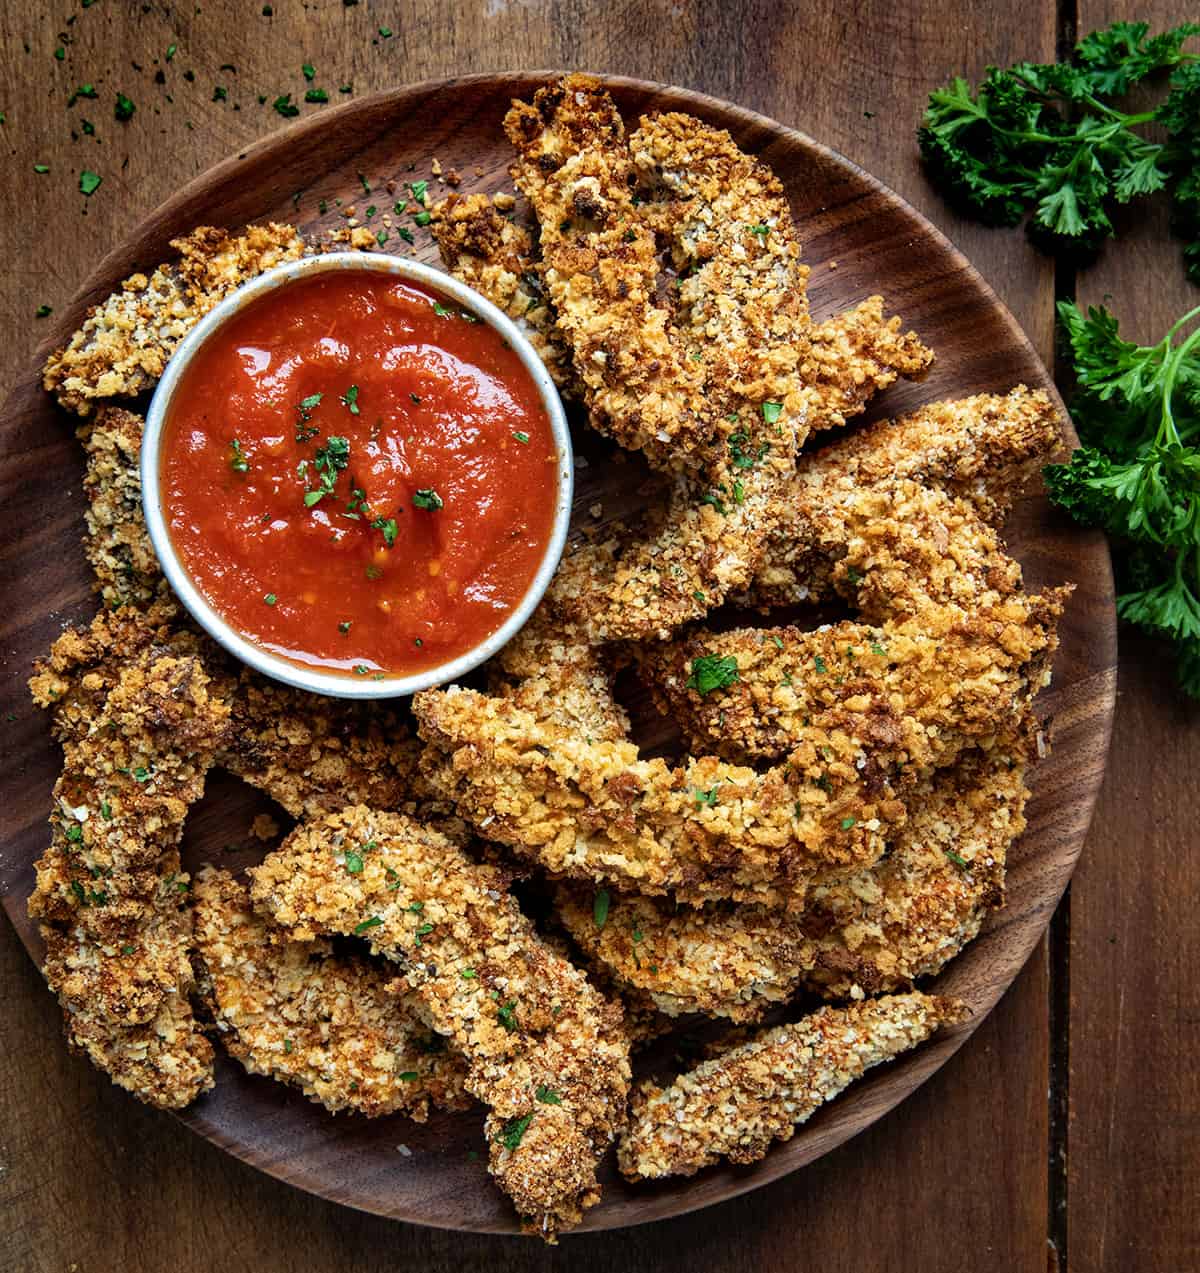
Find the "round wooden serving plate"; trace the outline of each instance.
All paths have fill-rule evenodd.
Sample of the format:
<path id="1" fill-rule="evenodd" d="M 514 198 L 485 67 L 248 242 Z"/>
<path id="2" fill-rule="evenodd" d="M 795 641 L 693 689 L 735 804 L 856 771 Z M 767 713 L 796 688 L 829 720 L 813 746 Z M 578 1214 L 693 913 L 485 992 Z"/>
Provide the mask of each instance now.
<path id="1" fill-rule="evenodd" d="M 70 421 L 39 388 L 41 361 L 123 277 L 169 257 L 169 240 L 202 223 L 236 228 L 255 220 L 293 221 L 310 234 L 341 225 L 335 202 L 391 209 L 385 183 L 429 178 L 431 157 L 462 175 L 461 191 L 512 189 L 501 120 L 511 98 L 530 94 L 550 73 L 475 77 L 426 83 L 350 103 L 283 130 L 197 179 L 147 218 L 96 269 L 23 376 L 1 420 L 0 504 L 7 510 L 1 555 L 4 708 L 10 712 L 0 805 L 0 891 L 7 911 L 34 959 L 41 959 L 40 942 L 24 911 L 36 860 L 46 844 L 50 791 L 61 759 L 43 717 L 29 706 L 24 685 L 30 667 L 67 622 L 86 620 L 95 608 L 82 551 L 81 453 Z M 1069 580 L 1078 585 L 1063 622 L 1053 684 L 1038 707 L 1052 721 L 1053 751 L 1034 771 L 1028 830 L 1010 857 L 1008 905 L 935 984 L 973 1007 L 972 1022 L 869 1076 L 750 1169 L 713 1168 L 693 1179 L 633 1188 L 606 1166 L 604 1201 L 587 1215 L 583 1229 L 605 1229 L 672 1216 L 740 1194 L 811 1162 L 885 1114 L 945 1061 L 1009 986 L 1043 933 L 1080 852 L 1103 771 L 1115 696 L 1115 617 L 1108 557 L 1101 537 L 1076 530 L 1038 498 L 1025 501 L 1014 514 L 1008 537 L 1032 587 Z M 822 319 L 877 291 L 938 354 L 933 371 L 921 385 L 900 384 L 883 396 L 874 413 L 900 413 L 928 401 L 1025 384 L 1055 390 L 1027 339 L 981 277 L 941 234 L 900 198 L 848 161 L 797 132 L 713 98 L 645 82 L 613 78 L 608 84 L 627 120 L 652 109 L 688 111 L 730 131 L 739 144 L 769 162 L 789 193 L 811 278 L 813 316 Z M 421 1127 L 401 1118 L 333 1117 L 281 1085 L 252 1077 L 222 1058 L 216 1088 L 181 1117 L 200 1134 L 266 1172 L 325 1198 L 407 1221 L 462 1230 L 513 1233 L 516 1217 L 487 1177 L 479 1113 L 435 1117 Z M 185 857 L 191 866 L 246 841 L 250 818 L 263 799 L 218 774 L 189 824 Z M 584 519 L 598 499 L 609 517 L 627 503 L 631 469 L 595 465 L 582 472 L 576 507 Z M 429 232 L 413 226 L 418 246 L 411 250 L 392 232 L 388 247 L 437 263 Z"/>

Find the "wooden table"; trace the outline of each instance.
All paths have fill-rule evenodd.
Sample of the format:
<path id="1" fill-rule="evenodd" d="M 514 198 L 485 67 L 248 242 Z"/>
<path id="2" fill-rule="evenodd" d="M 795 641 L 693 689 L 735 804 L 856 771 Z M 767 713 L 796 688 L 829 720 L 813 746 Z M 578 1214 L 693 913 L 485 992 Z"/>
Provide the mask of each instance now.
<path id="1" fill-rule="evenodd" d="M 1118 713 L 1109 774 L 1084 858 L 1048 936 L 1003 1002 L 963 1050 L 896 1113 L 807 1171 L 714 1210 L 654 1227 L 568 1240 L 555 1252 L 531 1242 L 469 1237 L 392 1224 L 312 1199 L 245 1168 L 167 1118 L 137 1106 L 63 1048 L 57 1009 L 12 931 L 0 927 L 3 1062 L 0 1081 L 0 1270 L 120 1273 L 449 1269 L 724 1270 L 1065 1270 L 1078 1273 L 1199 1268 L 1200 1054 L 1200 927 L 1193 918 L 1200 875 L 1200 709 L 1180 698 L 1161 647 L 1123 633 Z M 319 65 L 322 82 L 364 92 L 422 78 L 485 70 L 576 67 L 642 76 L 705 90 L 759 110 L 834 146 L 904 194 L 952 236 L 992 282 L 1049 361 L 1056 295 L 1095 301 L 1108 294 L 1130 333 L 1149 340 L 1196 300 L 1160 213 L 1121 218 L 1121 245 L 1079 276 L 1037 254 L 1019 232 L 992 231 L 957 219 L 927 187 L 912 138 L 927 92 L 957 72 L 976 77 L 988 62 L 1049 61 L 1065 40 L 1119 17 L 1152 19 L 1156 27 L 1188 17 L 1182 0 L 1122 3 L 1021 0 L 808 0 L 804 5 L 686 0 L 422 0 L 405 4 L 368 0 L 189 0 L 184 4 L 62 0 L 43 17 L 21 0 L 0 2 L 0 137 L 6 173 L 0 192 L 0 255 L 9 284 L 1 297 L 0 390 L 38 341 L 37 307 L 63 305 L 97 259 L 138 218 L 207 166 L 284 122 L 270 104 L 281 92 L 304 97 L 303 62 Z M 77 192 L 82 167 L 105 179 L 90 201 Z M 137 104 L 130 123 L 112 117 L 117 90 Z M 100 96 L 64 109 L 71 91 L 90 81 Z"/>

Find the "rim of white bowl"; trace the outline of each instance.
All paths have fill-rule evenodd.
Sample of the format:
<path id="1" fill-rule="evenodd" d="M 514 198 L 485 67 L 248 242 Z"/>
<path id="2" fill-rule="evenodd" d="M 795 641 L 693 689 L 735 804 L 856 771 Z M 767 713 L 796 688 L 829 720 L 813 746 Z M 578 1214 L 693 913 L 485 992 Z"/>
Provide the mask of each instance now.
<path id="1" fill-rule="evenodd" d="M 168 582 L 182 604 L 206 632 L 235 657 L 268 677 L 309 692 L 350 699 L 399 698 L 455 680 L 495 655 L 523 627 L 542 598 L 562 556 L 569 525 L 573 495 L 573 455 L 569 429 L 558 392 L 542 361 L 515 323 L 479 293 L 436 268 L 401 257 L 357 252 L 337 252 L 303 258 L 276 266 L 239 288 L 201 319 L 178 346 L 158 383 L 147 413 L 140 456 L 143 511 L 149 536 Z M 423 284 L 447 297 L 497 330 L 516 352 L 536 386 L 549 419 L 557 455 L 556 499 L 552 530 L 542 559 L 527 591 L 502 625 L 475 647 L 452 660 L 414 675 L 363 679 L 311 669 L 279 656 L 248 639 L 217 612 L 194 582 L 175 551 L 163 512 L 160 473 L 162 432 L 178 386 L 191 361 L 211 337 L 244 308 L 279 288 L 314 275 L 342 270 L 379 273 Z"/>

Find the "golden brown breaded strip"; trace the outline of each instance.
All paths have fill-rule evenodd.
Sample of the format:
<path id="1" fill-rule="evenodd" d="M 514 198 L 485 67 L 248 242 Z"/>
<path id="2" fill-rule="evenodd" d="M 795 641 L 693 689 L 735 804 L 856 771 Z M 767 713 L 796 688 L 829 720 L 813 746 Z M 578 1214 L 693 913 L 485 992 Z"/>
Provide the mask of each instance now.
<path id="1" fill-rule="evenodd" d="M 1049 679 L 1065 592 L 1053 590 L 1035 596 L 1019 593 L 977 609 L 930 605 L 911 618 L 876 626 L 846 621 L 807 631 L 794 627 L 736 629 L 718 633 L 699 628 L 683 640 L 639 650 L 639 666 L 660 710 L 679 725 L 685 743 L 693 752 L 774 761 L 789 753 L 808 727 L 840 728 L 865 740 L 875 762 L 885 773 L 901 768 L 910 780 L 950 762 L 961 748 L 1014 726 Z M 734 660 L 738 679 L 702 694 L 696 686 L 696 669 L 715 659 Z"/>
<path id="2" fill-rule="evenodd" d="M 889 824 L 905 815 L 885 780 L 872 769 L 862 741 L 841 730 L 810 729 L 782 764 L 763 774 L 707 756 L 673 768 L 660 758 L 642 760 L 632 742 L 592 737 L 583 730 L 557 724 L 549 707 L 517 708 L 512 701 L 453 687 L 415 695 L 413 705 L 420 734 L 430 745 L 422 759 L 422 770 L 433 791 L 454 802 L 460 814 L 488 837 L 540 862 L 550 872 L 700 902 L 721 897 L 795 907 L 801 904 L 808 881 L 817 873 L 849 873 L 874 861 L 881 853 Z"/>
<path id="3" fill-rule="evenodd" d="M 593 891 L 575 885 L 559 886 L 557 916 L 581 948 L 623 990 L 647 995 L 658 1009 L 672 1016 L 700 1012 L 740 1021 L 755 1021 L 770 1005 L 786 1002 L 802 987 L 830 998 L 857 998 L 887 990 L 907 989 L 915 978 L 936 973 L 975 936 L 985 915 L 1003 904 L 1006 850 L 1024 828 L 1024 742 L 1018 735 L 969 754 L 920 785 L 910 802 L 910 816 L 879 863 L 856 875 L 812 886 L 806 908 L 794 917 L 749 906 L 672 907 L 658 898 L 611 894 L 603 924 L 597 924 Z"/>
<path id="4" fill-rule="evenodd" d="M 121 289 L 91 311 L 68 345 L 48 357 L 42 382 L 64 408 L 87 416 L 99 400 L 134 397 L 153 386 L 180 341 L 201 317 L 238 286 L 277 264 L 303 256 L 307 248 L 293 227 L 274 223 L 249 227 L 239 235 L 213 227 L 200 227 L 171 244 L 181 255 L 176 263 L 160 265 L 150 276 L 135 274 L 124 282 Z"/>
<path id="5" fill-rule="evenodd" d="M 405 723 L 385 707 L 311 694 L 284 686 L 244 669 L 232 698 L 233 724 L 227 745 L 221 749 L 217 762 L 252 785 L 265 791 L 294 817 L 314 816 L 350 805 L 368 803 L 382 810 L 398 809 L 412 795 L 419 746 Z"/>
<path id="6" fill-rule="evenodd" d="M 142 417 L 119 407 L 101 406 L 90 425 L 81 428 L 82 442 L 88 458 L 83 490 L 87 498 L 85 552 L 96 576 L 98 590 L 105 606 L 115 607 L 127 604 L 146 606 L 169 592 L 144 523 L 141 499 L 140 458 L 143 424 Z"/>
<path id="7" fill-rule="evenodd" d="M 1002 592 L 1016 586 L 1020 570 L 1005 558 L 995 529 L 1026 480 L 1061 445 L 1060 416 L 1045 394 L 1019 386 L 1005 396 L 987 395 L 933 404 L 894 422 L 884 421 L 801 459 L 766 541 L 764 558 L 751 592 L 751 601 L 765 605 L 792 604 L 841 594 L 867 610 L 873 588 L 879 617 L 897 613 L 899 606 L 885 604 L 892 594 L 970 603 L 983 590 Z M 872 566 L 885 566 L 861 596 L 858 583 Z"/>
<path id="8" fill-rule="evenodd" d="M 183 636 L 174 645 L 150 639 L 126 661 L 114 658 L 115 668 L 81 672 L 79 691 L 63 695 L 56 730 L 64 745 L 64 768 L 55 786 L 51 845 L 39 861 L 28 913 L 38 921 L 47 949 L 44 974 L 63 1005 L 69 1039 L 116 1080 L 150 1103 L 179 1107 L 211 1084 L 211 1049 L 193 1021 L 186 997 L 193 977 L 187 954 L 191 921 L 182 904 L 189 881 L 179 868 L 178 844 L 187 810 L 202 794 L 205 776 L 229 724 L 229 706 L 215 689 L 190 637 Z"/>
<path id="9" fill-rule="evenodd" d="M 579 396 L 571 355 L 558 329 L 530 232 L 511 218 L 512 197 L 477 194 L 462 196 L 452 194 L 432 209 L 431 229 L 447 270 L 455 277 L 482 294 L 517 323 L 561 390 Z"/>
<path id="10" fill-rule="evenodd" d="M 685 359 L 672 341 L 669 310 L 655 296 L 659 269 L 654 233 L 633 206 L 631 164 L 622 122 L 610 96 L 592 76 L 572 75 L 538 90 L 531 105 L 515 101 L 504 122 L 507 134 L 518 154 L 511 171 L 538 218 L 544 276 L 561 334 L 569 345 L 593 424 L 629 449 L 642 450 L 653 465 L 673 470 L 696 461 L 702 448 L 710 442 L 707 420 L 695 414 L 702 375 L 698 364 Z"/>
<path id="11" fill-rule="evenodd" d="M 914 993 L 880 998 L 839 1008 L 825 1007 L 796 1023 L 771 1029 L 682 1075 L 665 1089 L 645 1080 L 636 1091 L 631 1117 L 617 1149 L 621 1172 L 630 1180 L 654 1179 L 672 1175 L 689 1176 L 723 1158 L 743 1165 L 763 1158 L 773 1141 L 790 1139 L 797 1126 L 871 1067 L 887 1061 L 927 1040 L 939 1027 L 963 1021 L 967 1010 L 956 1001 Z"/>
<path id="12" fill-rule="evenodd" d="M 507 892 L 507 878 L 497 868 L 475 864 L 445 837 L 402 816 L 355 807 L 298 829 L 253 872 L 252 899 L 303 941 L 332 932 L 359 935 L 399 966 L 424 1018 L 468 1059 L 467 1089 L 490 1106 L 486 1124 L 492 1172 L 530 1228 L 552 1241 L 559 1230 L 572 1226 L 599 1197 L 595 1170 L 623 1117 L 629 1079 L 628 1044 L 619 1010 L 591 987 L 583 975 L 543 942 Z"/>
<path id="13" fill-rule="evenodd" d="M 226 872 L 206 866 L 198 875 L 193 893 L 195 948 L 200 963 L 202 990 L 225 1048 L 250 1071 L 293 1085 L 332 1111 L 351 1110 L 371 1117 L 400 1112 L 423 1123 L 431 1108 L 465 1109 L 472 1103 L 465 1091 L 466 1063 L 405 1006 L 389 986 L 394 978 L 366 959 L 336 954 L 327 939 L 297 940 L 252 911 L 249 886 Z"/>
<path id="14" fill-rule="evenodd" d="M 900 378 L 921 380 L 935 359 L 913 330 L 902 334 L 900 317 L 883 318 L 884 297 L 875 295 L 850 310 L 811 327 L 811 347 L 805 365 L 807 420 L 809 433 L 844 426 L 849 419 L 863 412 L 868 401 Z"/>

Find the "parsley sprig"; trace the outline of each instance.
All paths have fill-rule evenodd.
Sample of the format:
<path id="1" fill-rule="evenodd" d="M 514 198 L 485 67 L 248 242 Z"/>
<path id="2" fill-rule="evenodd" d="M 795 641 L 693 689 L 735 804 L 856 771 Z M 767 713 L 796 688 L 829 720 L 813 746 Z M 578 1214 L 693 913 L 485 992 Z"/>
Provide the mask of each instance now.
<path id="1" fill-rule="evenodd" d="M 1118 22 L 1081 40 L 1070 62 L 1054 64 L 1021 63 L 1006 69 L 991 67 L 976 91 L 962 76 L 931 94 L 918 141 L 933 181 L 965 212 L 991 224 L 1015 225 L 1030 215 L 1030 234 L 1046 248 L 1093 253 L 1114 233 L 1109 214 L 1112 205 L 1166 189 L 1173 201 L 1174 231 L 1189 241 L 1184 253 L 1192 279 L 1200 280 L 1200 55 L 1184 52 L 1183 43 L 1200 32 L 1200 23 L 1186 23 L 1151 37 L 1147 23 Z M 1153 110 L 1124 114 L 1111 102 L 1154 73 L 1171 69 L 1168 96 Z M 1166 129 L 1167 140 L 1156 141 L 1135 130 L 1155 122 Z"/>
<path id="2" fill-rule="evenodd" d="M 1102 307 L 1090 308 L 1086 316 L 1064 301 L 1058 310 L 1073 357 L 1078 390 L 1070 405 L 1083 445 L 1066 464 L 1050 465 L 1044 472 L 1051 497 L 1080 522 L 1104 529 L 1112 539 L 1119 589 L 1117 608 L 1122 618 L 1175 643 L 1181 686 L 1190 694 L 1200 698 L 1200 324 L 1200 305 L 1180 318 L 1156 345 L 1140 346 L 1120 339 L 1117 319 Z"/>

